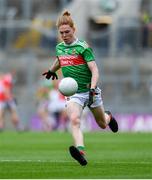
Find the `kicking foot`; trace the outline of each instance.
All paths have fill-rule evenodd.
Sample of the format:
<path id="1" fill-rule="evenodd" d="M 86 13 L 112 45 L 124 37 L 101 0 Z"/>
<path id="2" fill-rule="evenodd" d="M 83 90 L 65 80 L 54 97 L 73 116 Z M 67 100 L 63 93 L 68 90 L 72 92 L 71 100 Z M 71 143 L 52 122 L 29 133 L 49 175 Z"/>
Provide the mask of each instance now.
<path id="1" fill-rule="evenodd" d="M 118 131 L 118 124 L 116 120 L 112 115 L 110 111 L 106 111 L 104 112 L 111 116 L 110 123 L 108 124 L 110 129 L 111 129 L 114 133 Z"/>
<path id="2" fill-rule="evenodd" d="M 83 166 L 87 165 L 87 160 L 83 157 L 85 156 L 81 155 L 80 151 L 75 147 L 74 146 L 70 146 L 69 149 L 71 156 L 76 160 Z"/>

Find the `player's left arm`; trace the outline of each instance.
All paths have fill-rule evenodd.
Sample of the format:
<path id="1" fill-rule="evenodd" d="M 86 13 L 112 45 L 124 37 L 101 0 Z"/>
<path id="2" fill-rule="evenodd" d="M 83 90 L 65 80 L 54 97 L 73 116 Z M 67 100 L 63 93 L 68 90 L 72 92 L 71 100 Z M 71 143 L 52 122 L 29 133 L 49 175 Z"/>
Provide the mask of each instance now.
<path id="1" fill-rule="evenodd" d="M 91 86 L 90 89 L 95 89 L 97 85 L 99 78 L 99 73 L 97 65 L 95 61 L 89 61 L 91 62 L 87 62 L 87 64 L 92 74 L 91 82 Z"/>
<path id="2" fill-rule="evenodd" d="M 91 85 L 89 93 L 89 98 L 88 107 L 89 107 L 93 104 L 95 95 L 96 95 L 95 89 L 97 86 L 98 81 L 99 77 L 98 67 L 97 66 L 95 62 L 96 61 L 91 61 L 87 63 L 90 70 L 92 74 L 91 83 Z"/>
<path id="3" fill-rule="evenodd" d="M 87 64 L 89 69 L 90 69 L 92 76 L 91 80 L 91 84 L 90 89 L 95 89 L 97 85 L 99 77 L 99 73 L 97 65 L 95 61 L 95 56 L 93 51 L 91 47 L 90 49 L 89 45 L 88 47 L 86 47 L 83 53 L 83 57 L 85 60 Z"/>
<path id="4" fill-rule="evenodd" d="M 93 104 L 94 100 L 94 96 L 96 95 L 95 89 L 97 86 L 98 81 L 99 77 L 99 73 L 97 65 L 95 61 L 95 57 L 93 52 L 91 48 L 88 47 L 88 49 L 87 47 L 83 53 L 83 56 L 87 63 L 88 67 L 90 70 L 92 75 L 91 80 L 91 84 L 89 92 L 89 98 L 88 107 L 89 107 Z"/>

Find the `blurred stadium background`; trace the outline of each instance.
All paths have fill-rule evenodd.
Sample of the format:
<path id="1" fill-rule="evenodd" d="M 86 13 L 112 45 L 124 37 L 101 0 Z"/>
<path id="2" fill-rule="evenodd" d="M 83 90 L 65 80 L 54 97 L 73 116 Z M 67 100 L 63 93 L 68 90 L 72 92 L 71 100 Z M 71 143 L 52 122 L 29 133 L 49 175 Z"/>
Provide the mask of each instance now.
<path id="1" fill-rule="evenodd" d="M 94 50 L 96 55 L 96 59 L 101 75 L 99 86 L 103 89 L 104 104 L 106 109 L 110 109 L 118 118 L 120 126 L 120 131 L 152 131 L 152 0 L 60 0 L 0 0 L 0 72 L 15 72 L 14 81 L 15 79 L 14 93 L 18 103 L 19 112 L 22 122 L 32 130 L 41 130 L 41 124 L 37 116 L 37 92 L 43 79 L 41 75 L 43 71 L 49 67 L 50 63 L 54 60 L 55 54 L 55 46 L 58 41 L 58 34 L 55 26 L 56 18 L 63 9 L 68 9 L 71 13 L 77 25 L 77 34 L 79 38 L 84 39 L 91 45 Z M 13 129 L 8 117 L 7 124 L 7 129 Z M 91 124 L 91 129 L 97 129 L 96 124 Z M 36 125 L 33 127 L 32 122 Z"/>

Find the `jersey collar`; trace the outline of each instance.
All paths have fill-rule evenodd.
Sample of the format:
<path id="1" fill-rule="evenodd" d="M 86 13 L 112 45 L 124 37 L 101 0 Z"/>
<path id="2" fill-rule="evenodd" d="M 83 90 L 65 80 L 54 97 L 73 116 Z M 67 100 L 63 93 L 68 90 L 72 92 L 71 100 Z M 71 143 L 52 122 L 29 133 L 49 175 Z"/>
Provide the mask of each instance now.
<path id="1" fill-rule="evenodd" d="M 64 43 L 65 46 L 70 46 L 75 44 L 79 41 L 77 37 L 71 44 L 68 44 Z"/>

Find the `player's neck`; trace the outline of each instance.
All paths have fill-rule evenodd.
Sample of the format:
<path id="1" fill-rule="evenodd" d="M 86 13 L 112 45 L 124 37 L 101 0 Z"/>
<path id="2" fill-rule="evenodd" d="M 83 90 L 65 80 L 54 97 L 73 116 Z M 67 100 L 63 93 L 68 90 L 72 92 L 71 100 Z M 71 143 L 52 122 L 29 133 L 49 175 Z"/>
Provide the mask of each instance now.
<path id="1" fill-rule="evenodd" d="M 69 45 L 73 45 L 77 43 L 78 42 L 78 38 L 76 37 L 75 36 L 72 42 L 68 44 L 64 43 L 64 44 L 68 46 Z"/>

